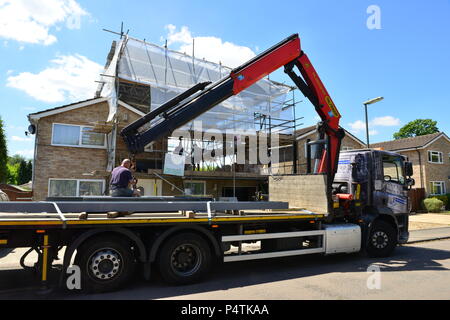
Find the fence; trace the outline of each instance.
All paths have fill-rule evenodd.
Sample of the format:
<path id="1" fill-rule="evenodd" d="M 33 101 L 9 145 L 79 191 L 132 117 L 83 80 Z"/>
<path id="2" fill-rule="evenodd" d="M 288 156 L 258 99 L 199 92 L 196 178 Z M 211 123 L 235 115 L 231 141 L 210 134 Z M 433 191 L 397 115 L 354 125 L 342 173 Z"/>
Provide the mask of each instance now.
<path id="1" fill-rule="evenodd" d="M 5 193 L 6 193 L 10 201 L 32 201 L 33 192 L 31 191 L 24 191 L 13 186 L 5 184 L 0 184 L 0 190 L 1 190 Z"/>
<path id="2" fill-rule="evenodd" d="M 423 210 L 421 204 L 422 201 L 425 197 L 425 189 L 423 188 L 415 188 L 410 190 L 408 195 L 411 202 L 411 212 L 417 212 Z"/>

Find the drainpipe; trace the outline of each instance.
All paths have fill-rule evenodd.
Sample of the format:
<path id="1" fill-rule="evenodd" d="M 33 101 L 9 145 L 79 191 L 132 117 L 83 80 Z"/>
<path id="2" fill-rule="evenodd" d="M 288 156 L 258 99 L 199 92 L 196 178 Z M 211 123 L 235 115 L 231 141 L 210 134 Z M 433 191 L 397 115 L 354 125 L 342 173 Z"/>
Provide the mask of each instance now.
<path id="1" fill-rule="evenodd" d="M 424 188 L 423 174 L 423 170 L 421 156 L 420 152 L 417 147 L 416 149 L 415 149 L 418 154 L 419 161 L 420 175 L 420 180 L 421 188 Z"/>

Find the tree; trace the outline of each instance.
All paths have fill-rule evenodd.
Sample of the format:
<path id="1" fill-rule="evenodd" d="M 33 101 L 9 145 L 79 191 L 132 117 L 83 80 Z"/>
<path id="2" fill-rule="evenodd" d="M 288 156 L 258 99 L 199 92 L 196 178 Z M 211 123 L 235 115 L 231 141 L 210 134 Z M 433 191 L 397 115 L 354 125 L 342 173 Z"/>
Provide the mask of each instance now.
<path id="1" fill-rule="evenodd" d="M 27 179 L 26 183 L 27 183 L 32 180 L 32 171 L 33 173 L 32 162 L 33 164 L 32 160 L 28 160 L 27 165 L 27 173 L 26 177 Z"/>
<path id="2" fill-rule="evenodd" d="M 7 145 L 3 127 L 3 121 L 0 116 L 0 183 L 6 183 L 8 178 L 8 174 L 7 161 L 8 160 L 7 153 Z"/>
<path id="3" fill-rule="evenodd" d="M 29 182 L 32 178 L 32 164 L 31 160 L 26 161 L 25 159 L 20 160 L 20 161 L 18 165 L 17 173 L 16 184 L 21 185 Z"/>
<path id="4" fill-rule="evenodd" d="M 435 133 L 439 132 L 439 130 L 436 125 L 437 125 L 437 121 L 433 121 L 432 119 L 417 119 L 408 123 L 404 126 L 397 132 L 393 136 L 395 140 L 399 139 L 418 136 Z"/>
<path id="5" fill-rule="evenodd" d="M 27 162 L 24 160 L 22 160 L 19 165 L 17 179 L 17 184 L 19 185 L 24 184 L 28 182 L 27 177 Z"/>
<path id="6" fill-rule="evenodd" d="M 8 157 L 8 163 L 11 165 L 19 165 L 21 161 L 25 161 L 26 160 L 24 156 L 17 154 L 10 157 Z"/>

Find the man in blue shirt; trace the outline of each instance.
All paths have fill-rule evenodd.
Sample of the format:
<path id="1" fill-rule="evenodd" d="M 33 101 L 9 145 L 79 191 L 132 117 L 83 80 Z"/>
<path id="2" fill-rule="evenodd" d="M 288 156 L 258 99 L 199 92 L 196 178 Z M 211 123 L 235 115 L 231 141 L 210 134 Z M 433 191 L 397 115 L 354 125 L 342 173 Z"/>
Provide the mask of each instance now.
<path id="1" fill-rule="evenodd" d="M 125 197 L 140 196 L 139 190 L 134 190 L 129 187 L 135 181 L 130 170 L 131 164 L 130 159 L 123 159 L 121 166 L 114 168 L 111 174 L 110 187 L 110 192 L 111 196 L 116 197 Z"/>

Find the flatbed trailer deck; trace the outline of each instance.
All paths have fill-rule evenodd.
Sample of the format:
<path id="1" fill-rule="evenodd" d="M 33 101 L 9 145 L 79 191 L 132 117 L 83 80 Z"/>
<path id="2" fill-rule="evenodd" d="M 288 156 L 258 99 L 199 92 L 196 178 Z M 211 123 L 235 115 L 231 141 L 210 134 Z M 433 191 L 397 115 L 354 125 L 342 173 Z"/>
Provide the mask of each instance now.
<path id="1" fill-rule="evenodd" d="M 300 209 L 289 209 L 286 202 L 254 202 L 174 201 L 170 202 L 121 200 L 123 201 L 70 201 L 48 202 L 0 202 L 0 248 L 30 247 L 39 253 L 35 267 L 41 276 L 43 286 L 47 285 L 49 271 L 60 250 L 65 248 L 60 282 L 63 286 L 68 268 L 73 264 L 80 266 L 84 287 L 96 291 L 108 291 L 122 285 L 136 264 L 143 264 L 144 278 L 149 279 L 151 266 L 156 265 L 160 270 L 173 269 L 163 276 L 169 283 L 187 283 L 198 280 L 215 261 L 226 262 L 321 252 L 325 252 L 324 242 L 325 232 L 321 227 L 327 215 Z M 93 270 L 99 266 L 92 259 L 95 252 L 104 252 L 103 271 L 97 274 Z M 118 269 L 105 267 L 113 261 L 108 259 L 106 253 L 113 252 L 109 255 L 121 262 Z M 260 250 L 246 251 L 243 244 L 259 242 Z M 107 209 L 128 209 L 121 215 L 111 218 Z M 296 239 L 287 245 L 278 242 Z M 185 272 L 188 267 L 193 267 L 194 272 Z M 114 272 L 121 273 L 122 277 L 114 277 Z M 193 251 L 195 257 L 190 260 L 189 256 Z M 102 276 L 113 278 L 104 280 Z M 229 250 L 233 246 L 238 250 Z"/>
<path id="2" fill-rule="evenodd" d="M 20 213 L 0 212 L 0 229 L 18 229 L 22 228 L 27 229 L 36 227 L 53 229 L 58 228 L 66 228 L 89 227 L 105 225 L 122 225 L 131 226 L 160 225 L 176 223 L 197 224 L 247 223 L 262 222 L 287 221 L 302 220 L 315 221 L 322 221 L 327 215 L 299 209 L 294 211 L 270 210 L 265 211 L 247 210 L 240 210 L 240 214 L 232 214 L 223 212 L 214 214 L 212 217 L 208 217 L 208 213 L 200 212 L 190 215 L 183 212 L 172 213 L 168 212 L 135 213 L 125 216 L 120 216 L 116 218 L 108 218 L 107 213 L 90 213 L 86 219 L 80 219 L 80 213 L 63 213 L 65 219 L 63 222 L 57 213 Z"/>

